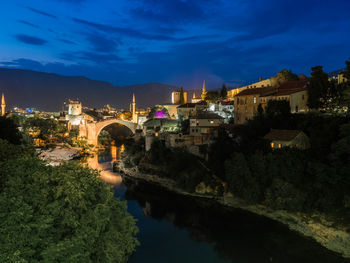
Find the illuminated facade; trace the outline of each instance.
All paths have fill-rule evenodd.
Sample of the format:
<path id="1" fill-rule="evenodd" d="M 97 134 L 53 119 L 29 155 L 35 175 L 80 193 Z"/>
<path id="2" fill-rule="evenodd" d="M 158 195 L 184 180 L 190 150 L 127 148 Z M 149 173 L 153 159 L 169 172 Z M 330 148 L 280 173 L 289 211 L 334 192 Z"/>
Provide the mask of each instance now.
<path id="1" fill-rule="evenodd" d="M 4 94 L 2 92 L 1 105 L 1 116 L 4 116 L 5 115 L 6 107 Z"/>
<path id="2" fill-rule="evenodd" d="M 180 90 L 176 90 L 178 91 L 173 91 L 172 94 L 172 104 L 181 104 L 181 94 Z M 184 103 L 187 103 L 187 92 L 185 91 L 183 91 L 184 101 Z"/>
<path id="3" fill-rule="evenodd" d="M 306 149 L 310 148 L 310 144 L 308 136 L 303 132 L 299 130 L 278 130 L 272 129 L 269 133 L 264 136 L 264 140 L 265 139 L 270 141 L 270 147 L 273 149 L 279 149 L 285 147 L 290 147 L 302 149 Z"/>
<path id="4" fill-rule="evenodd" d="M 245 90 L 248 89 L 264 88 L 269 87 L 274 87 L 278 86 L 278 82 L 276 78 L 274 77 L 267 79 L 264 80 L 260 79 L 259 82 L 253 83 L 246 86 L 241 87 L 228 90 L 227 95 L 228 100 L 233 100 L 236 95 Z"/>
<path id="5" fill-rule="evenodd" d="M 291 81 L 284 83 L 278 87 L 252 88 L 244 90 L 234 96 L 234 118 L 235 124 L 242 124 L 251 119 L 256 115 L 259 104 L 265 109 L 269 100 L 276 100 L 278 101 L 283 100 L 288 101 L 291 109 L 291 113 L 303 113 L 308 112 L 307 101 L 307 92 L 306 87 L 308 80 L 302 80 L 300 81 Z"/>

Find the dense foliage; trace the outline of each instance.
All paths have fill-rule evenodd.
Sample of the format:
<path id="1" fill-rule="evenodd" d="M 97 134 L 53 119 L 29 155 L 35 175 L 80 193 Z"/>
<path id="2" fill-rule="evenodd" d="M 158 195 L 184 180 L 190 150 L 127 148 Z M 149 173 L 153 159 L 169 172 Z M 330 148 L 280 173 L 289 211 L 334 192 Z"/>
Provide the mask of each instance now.
<path id="1" fill-rule="evenodd" d="M 144 141 L 133 142 L 131 140 L 126 143 L 126 152 L 131 159 L 125 162 L 131 166 L 135 166 L 137 165 L 141 172 L 152 173 L 156 171 L 157 175 L 167 178 L 175 180 L 178 186 L 183 189 L 190 192 L 195 191 L 195 187 L 200 183 L 203 182 L 214 187 L 221 187 L 216 180 L 214 180 L 209 170 L 206 168 L 204 163 L 197 157 L 182 148 L 173 148 L 171 149 L 166 147 L 163 141 L 159 140 L 155 140 L 152 144 L 150 151 L 146 153 L 143 147 Z"/>
<path id="2" fill-rule="evenodd" d="M 55 167 L 48 166 L 36 157 L 33 151 L 22 146 L 16 146 L 5 140 L 0 140 L 0 262 L 35 262 L 39 261 L 50 262 L 126 262 L 128 258 L 133 252 L 137 243 L 135 236 L 138 231 L 133 218 L 127 211 L 126 203 L 114 198 L 113 194 L 109 187 L 102 182 L 97 172 L 84 167 L 77 163 L 71 163 Z"/>
<path id="3" fill-rule="evenodd" d="M 338 83 L 337 80 L 329 79 L 327 73 L 323 72 L 322 66 L 313 67 L 307 88 L 308 92 L 308 106 L 312 109 L 319 109 L 322 111 L 333 113 L 335 112 L 342 113 L 347 112 L 350 107 L 350 61 L 345 61 L 346 65 L 346 69 L 342 73 L 347 81 Z"/>
<path id="4" fill-rule="evenodd" d="M 98 138 L 98 143 L 105 146 L 109 145 L 112 141 L 112 138 L 109 132 L 105 130 L 103 130 L 99 133 Z"/>
<path id="5" fill-rule="evenodd" d="M 233 132 L 235 136 L 231 138 L 223 133 L 210 148 L 209 155 L 209 165 L 215 173 L 228 183 L 229 191 L 251 203 L 264 204 L 272 208 L 307 212 L 316 211 L 334 214 L 340 214 L 344 217 L 349 217 L 350 197 L 348 190 L 350 186 L 350 119 L 344 116 L 338 116 L 307 114 L 287 114 L 282 111 L 274 111 L 280 113 L 270 114 L 266 112 L 243 125 L 235 127 Z M 272 129 L 298 129 L 303 131 L 309 136 L 311 148 L 307 150 L 285 148 L 274 150 L 270 149 L 267 141 L 261 138 Z"/>
<path id="6" fill-rule="evenodd" d="M 15 121 L 13 119 L 5 117 L 0 117 L 0 139 L 7 139 L 10 143 L 15 144 L 17 145 L 21 143 L 22 138 L 20 133 L 17 127 L 17 125 Z"/>

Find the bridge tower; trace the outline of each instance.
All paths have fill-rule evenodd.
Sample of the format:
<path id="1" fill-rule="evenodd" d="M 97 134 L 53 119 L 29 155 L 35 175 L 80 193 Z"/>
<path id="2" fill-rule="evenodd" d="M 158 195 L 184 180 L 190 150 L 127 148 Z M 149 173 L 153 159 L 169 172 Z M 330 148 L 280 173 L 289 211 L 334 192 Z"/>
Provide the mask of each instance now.
<path id="1" fill-rule="evenodd" d="M 4 94 L 2 92 L 1 105 L 1 116 L 4 116 L 5 115 L 5 111 L 6 107 Z"/>
<path id="2" fill-rule="evenodd" d="M 133 123 L 137 123 L 137 119 L 136 108 L 135 96 L 133 92 L 132 107 L 132 121 Z"/>

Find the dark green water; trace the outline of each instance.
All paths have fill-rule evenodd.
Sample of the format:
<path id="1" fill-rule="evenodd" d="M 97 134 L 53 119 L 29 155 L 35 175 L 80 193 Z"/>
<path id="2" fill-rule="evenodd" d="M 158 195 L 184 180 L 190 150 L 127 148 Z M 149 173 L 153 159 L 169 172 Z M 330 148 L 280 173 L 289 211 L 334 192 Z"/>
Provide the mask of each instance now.
<path id="1" fill-rule="evenodd" d="M 159 263 L 198 262 L 207 263 L 225 262 L 246 263 L 275 262 L 300 263 L 305 262 L 309 263 L 332 262 L 350 262 L 325 249 L 312 240 L 305 238 L 276 222 L 239 210 L 228 210 L 209 202 L 185 198 L 165 191 L 160 188 L 140 182 L 125 180 L 122 184 L 118 178 L 115 188 L 115 197 L 128 201 L 128 211 L 136 218 L 139 231 L 138 238 L 141 244 L 128 262 L 133 263 L 146 262 Z M 108 174 L 108 178 L 115 176 L 119 178 L 117 174 L 111 174 L 111 164 L 112 156 L 108 152 L 99 154 L 98 163 Z"/>

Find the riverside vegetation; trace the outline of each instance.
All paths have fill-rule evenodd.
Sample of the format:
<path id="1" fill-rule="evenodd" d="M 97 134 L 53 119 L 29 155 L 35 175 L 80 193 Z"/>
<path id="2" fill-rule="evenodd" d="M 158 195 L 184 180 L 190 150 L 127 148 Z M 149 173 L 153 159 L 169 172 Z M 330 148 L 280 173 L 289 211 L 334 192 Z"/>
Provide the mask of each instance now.
<path id="1" fill-rule="evenodd" d="M 138 244 L 136 237 L 138 230 L 134 219 L 127 211 L 126 203 L 114 198 L 113 193 L 109 187 L 101 181 L 98 172 L 73 162 L 54 167 L 49 166 L 44 162 L 38 159 L 33 148 L 30 144 L 25 144 L 13 121 L 8 118 L 1 118 L 0 141 L 0 230 L 0 262 L 126 262 Z"/>

